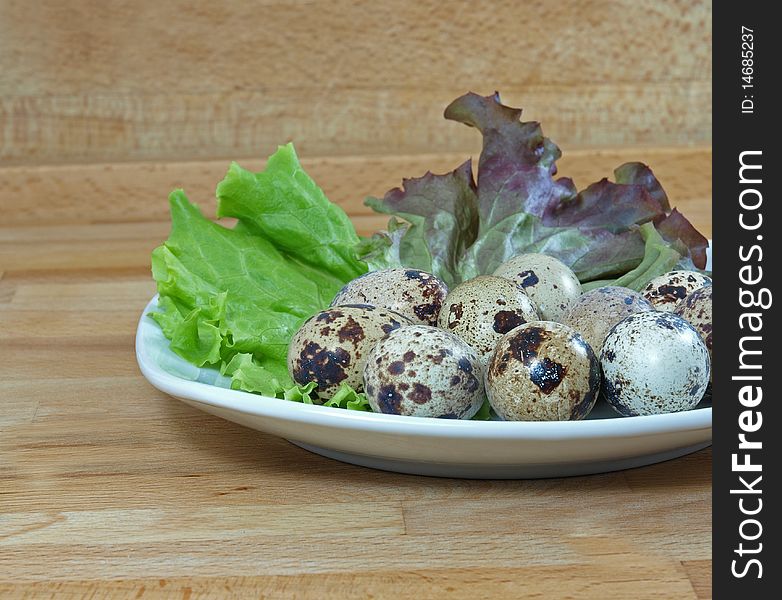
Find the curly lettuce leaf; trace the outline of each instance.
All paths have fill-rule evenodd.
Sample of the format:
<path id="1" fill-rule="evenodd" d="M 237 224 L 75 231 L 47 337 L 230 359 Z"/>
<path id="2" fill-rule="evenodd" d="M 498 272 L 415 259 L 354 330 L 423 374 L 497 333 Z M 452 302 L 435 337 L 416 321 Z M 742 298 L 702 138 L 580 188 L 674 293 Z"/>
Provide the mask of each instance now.
<path id="1" fill-rule="evenodd" d="M 256 362 L 251 354 L 237 354 L 222 370 L 224 375 L 231 376 L 231 388 L 300 403 L 313 404 L 356 411 L 371 412 L 372 410 L 365 395 L 357 392 L 350 386 L 343 383 L 330 399 L 321 399 L 317 392 L 317 385 L 314 381 L 304 385 L 284 385 Z"/>
<path id="2" fill-rule="evenodd" d="M 432 271 L 451 284 L 492 272 L 503 262 L 518 254 L 537 251 L 551 255 L 568 264 L 583 282 L 618 278 L 644 264 L 643 273 L 649 273 L 644 262 L 663 246 L 667 257 L 676 254 L 680 260 L 691 260 L 696 268 L 705 266 L 705 240 L 677 210 L 671 211 L 666 194 L 649 168 L 641 163 L 627 163 L 614 170 L 615 182 L 604 179 L 578 192 L 570 178 L 555 178 L 560 149 L 544 135 L 538 123 L 520 121 L 521 110 L 502 105 L 497 94 L 485 97 L 470 93 L 455 100 L 445 111 L 445 117 L 478 129 L 483 137 L 483 147 L 478 165 L 477 184 L 463 166 L 452 173 L 437 175 L 427 174 L 421 179 L 405 180 L 403 188 L 393 190 L 381 200 L 369 198 L 367 204 L 377 210 L 400 218 L 411 224 L 407 231 L 394 224 L 395 236 L 379 234 L 372 245 L 358 246 L 359 256 L 371 261 L 371 250 L 384 257 L 384 266 L 415 266 Z M 436 227 L 431 224 L 446 223 L 457 213 L 469 227 Z M 436 190 L 436 200 L 421 201 L 420 189 Z M 648 243 L 649 227 L 657 229 L 654 244 Z M 425 257 L 441 257 L 427 264 Z"/>
<path id="3" fill-rule="evenodd" d="M 639 232 L 644 241 L 644 255 L 642 260 L 637 266 L 615 279 L 590 281 L 582 284 L 583 290 L 587 291 L 604 286 L 618 286 L 630 288 L 639 291 L 652 279 L 677 267 L 681 260 L 684 249 L 671 247 L 655 228 L 652 223 L 648 222 L 639 227 Z"/>
<path id="4" fill-rule="evenodd" d="M 475 184 L 473 180 L 471 161 L 468 160 L 452 172 L 444 175 L 435 175 L 429 172 L 420 178 L 403 180 L 403 187 L 390 190 L 383 199 L 368 198 L 365 203 L 378 212 L 383 212 L 400 217 L 409 223 L 409 228 L 399 240 L 397 252 L 400 262 L 408 266 L 436 273 L 449 285 L 458 281 L 458 260 L 477 235 L 478 225 Z"/>
<path id="5" fill-rule="evenodd" d="M 445 110 L 444 117 L 475 128 L 483 135 L 483 146 L 478 165 L 477 184 L 478 208 L 480 220 L 479 237 L 491 228 L 522 212 L 542 217 L 550 206 L 574 197 L 576 192 L 573 182 L 568 178 L 553 179 L 557 171 L 556 161 L 561 155 L 560 149 L 550 140 L 544 137 L 539 122 L 520 122 L 521 109 L 514 109 L 501 104 L 497 93 L 486 98 L 473 93 L 468 93 L 452 102 Z"/>
<path id="6" fill-rule="evenodd" d="M 476 414 L 470 420 L 480 420 L 484 421 L 492 419 L 492 409 L 491 405 L 486 397 L 485 397 L 480 408 Z"/>
<path id="7" fill-rule="evenodd" d="M 256 393 L 269 397 L 277 397 L 289 390 L 297 390 L 301 394 L 308 395 L 313 388 L 303 388 L 293 385 L 291 381 L 284 379 L 282 383 L 275 374 L 260 364 L 255 358 L 253 354 L 247 353 L 237 353 L 230 361 L 222 364 L 220 370 L 222 374 L 231 378 L 231 389 L 239 390 Z"/>
<path id="8" fill-rule="evenodd" d="M 328 305 L 338 290 L 349 280 L 366 271 L 366 265 L 355 258 L 352 250 L 359 239 L 346 215 L 337 205 L 331 204 L 301 168 L 291 145 L 282 147 L 270 159 L 265 171 L 256 175 L 233 165 L 218 189 L 221 215 L 237 217 L 238 222 L 230 229 L 205 218 L 197 207 L 190 203 L 182 190 L 175 190 L 169 197 L 172 227 L 168 240 L 152 252 L 152 269 L 160 297 L 158 311 L 151 315 L 160 325 L 175 352 L 197 366 L 218 367 L 231 378 L 234 388 L 274 395 L 293 386 L 286 365 L 287 346 L 293 334 L 307 317 Z M 313 241 L 319 231 L 324 235 Z"/>
<path id="9" fill-rule="evenodd" d="M 343 383 L 334 395 L 329 399 L 323 402 L 324 406 L 332 407 L 365 412 L 372 412 L 372 409 L 365 394 L 356 392 L 353 388 L 348 385 Z"/>
<path id="10" fill-rule="evenodd" d="M 403 264 L 401 256 L 401 240 L 410 228 L 410 224 L 391 217 L 388 222 L 387 229 L 376 232 L 369 238 L 361 239 L 355 247 L 356 255 L 360 257 L 362 261 L 366 263 L 370 271 L 397 267 Z"/>
<path id="11" fill-rule="evenodd" d="M 657 202 L 662 210 L 667 213 L 672 210 L 666 193 L 657 179 L 649 167 L 643 163 L 639 162 L 627 162 L 614 170 L 615 181 L 620 184 L 638 185 L 644 188 L 653 200 Z"/>
<path id="12" fill-rule="evenodd" d="M 689 252 L 689 257 L 697 269 L 705 269 L 707 258 L 708 239 L 699 232 L 695 228 L 675 207 L 670 213 L 655 222 L 655 226 L 665 240 L 673 244 L 677 242 L 685 247 Z M 687 259 L 686 254 L 682 258 Z"/>
<path id="13" fill-rule="evenodd" d="M 621 233 L 634 225 L 644 223 L 664 214 L 659 204 L 643 187 L 626 184 L 615 183 L 604 178 L 598 182 L 593 183 L 573 197 L 550 205 L 545 210 L 544 221 L 548 226 L 575 227 L 585 230 L 599 228 L 614 233 Z"/>
<path id="14" fill-rule="evenodd" d="M 286 144 L 270 157 L 263 172 L 254 173 L 232 163 L 225 178 L 217 186 L 217 216 L 238 218 L 237 228 L 261 237 L 273 244 L 288 260 L 300 262 L 345 281 L 352 279 L 366 272 L 366 266 L 355 257 L 353 247 L 359 240 L 351 221 L 341 208 L 328 200 L 322 191 L 302 168 L 292 144 Z"/>

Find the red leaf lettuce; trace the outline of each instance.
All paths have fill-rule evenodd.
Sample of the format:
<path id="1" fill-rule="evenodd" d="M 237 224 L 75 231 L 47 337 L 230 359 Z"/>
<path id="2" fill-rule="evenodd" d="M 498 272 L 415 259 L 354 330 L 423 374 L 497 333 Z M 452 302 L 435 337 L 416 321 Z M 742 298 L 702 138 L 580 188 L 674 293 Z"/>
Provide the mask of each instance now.
<path id="1" fill-rule="evenodd" d="M 522 111 L 500 104 L 499 94 L 483 97 L 470 92 L 449 104 L 444 117 L 477 128 L 483 136 L 483 146 L 478 165 L 476 183 L 469 160 L 450 173 L 403 180 L 403 187 L 390 190 L 382 199 L 368 198 L 365 203 L 380 212 L 392 215 L 388 229 L 358 243 L 358 255 L 373 268 L 407 265 L 433 272 L 451 285 L 483 273 L 492 273 L 500 264 L 515 255 L 528 252 L 540 252 L 555 256 L 572 268 L 582 282 L 611 283 L 618 281 L 638 289 L 653 277 L 679 265 L 704 269 L 707 240 L 676 210 L 671 210 L 665 191 L 648 167 L 640 163 L 627 163 L 614 170 L 614 183 L 605 178 L 579 192 L 570 178 L 556 178 L 560 149 L 544 135 L 538 123 L 520 121 Z"/>

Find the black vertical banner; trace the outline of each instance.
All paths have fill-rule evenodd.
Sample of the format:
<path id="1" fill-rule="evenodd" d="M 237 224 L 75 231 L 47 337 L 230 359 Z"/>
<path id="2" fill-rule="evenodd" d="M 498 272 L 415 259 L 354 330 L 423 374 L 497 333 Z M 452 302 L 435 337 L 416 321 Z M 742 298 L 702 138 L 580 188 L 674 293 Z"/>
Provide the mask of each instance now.
<path id="1" fill-rule="evenodd" d="M 774 310 L 782 305 L 778 282 L 782 274 L 777 257 L 782 249 L 782 236 L 777 233 L 777 206 L 782 199 L 773 179 L 780 172 L 779 125 L 777 115 L 782 108 L 779 91 L 779 44 L 782 33 L 771 11 L 777 3 L 746 0 L 714 3 L 713 38 L 713 201 L 715 289 L 714 319 L 717 340 L 714 352 L 713 413 L 713 598 L 778 598 L 782 592 L 782 568 L 778 558 L 782 549 L 777 514 L 782 508 L 778 494 L 782 430 L 780 410 L 782 343 Z"/>

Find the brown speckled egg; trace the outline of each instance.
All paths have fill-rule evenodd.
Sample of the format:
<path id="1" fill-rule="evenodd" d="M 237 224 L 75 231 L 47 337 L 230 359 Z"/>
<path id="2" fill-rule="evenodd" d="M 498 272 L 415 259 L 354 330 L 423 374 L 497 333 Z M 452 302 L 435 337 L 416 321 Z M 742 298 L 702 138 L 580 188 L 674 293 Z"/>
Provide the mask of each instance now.
<path id="1" fill-rule="evenodd" d="M 712 279 L 695 271 L 676 270 L 666 273 L 651 280 L 641 292 L 644 297 L 652 303 L 656 310 L 672 312 L 679 301 L 683 299 L 692 292 L 702 287 L 712 285 Z"/>
<path id="2" fill-rule="evenodd" d="M 292 379 L 298 384 L 304 385 L 312 381 L 316 382 L 318 395 L 329 397 L 344 383 L 359 391 L 363 388 L 363 368 L 368 354 L 378 341 L 393 331 L 411 322 L 408 318 L 392 311 L 368 305 L 339 305 L 322 311 L 305 321 L 290 342 L 287 355 L 288 369 Z"/>
<path id="3" fill-rule="evenodd" d="M 683 300 L 678 303 L 674 309 L 674 313 L 682 317 L 692 325 L 699 334 L 706 346 L 709 354 L 710 362 L 712 358 L 712 286 L 706 286 L 691 293 Z"/>
<path id="4" fill-rule="evenodd" d="M 646 415 L 682 411 L 695 407 L 703 396 L 709 381 L 710 368 L 708 350 L 695 329 L 681 317 L 670 312 L 646 311 L 625 318 L 614 326 L 604 341 L 600 360 L 603 371 L 602 395 L 618 413 L 624 416 Z"/>
<path id="5" fill-rule="evenodd" d="M 438 322 L 439 327 L 454 333 L 469 344 L 478 352 L 484 365 L 499 339 L 510 330 L 524 323 L 539 319 L 538 311 L 524 291 L 513 282 L 505 278 L 490 276 L 479 276 L 458 285 L 451 290 L 445 300 Z"/>
<path id="6" fill-rule="evenodd" d="M 613 326 L 628 315 L 653 309 L 651 303 L 638 293 L 628 288 L 616 286 L 604 286 L 590 291 L 583 294 L 572 303 L 563 322 L 579 332 L 589 344 L 595 353 L 599 354 L 604 339 Z"/>
<path id="7" fill-rule="evenodd" d="M 565 316 L 569 304 L 581 295 L 582 289 L 579 280 L 570 268 L 560 261 L 547 255 L 530 253 L 516 256 L 499 266 L 493 275 L 507 278 L 519 285 L 536 305 L 542 319 L 548 320 L 559 321 Z"/>
<path id="8" fill-rule="evenodd" d="M 380 341 L 371 351 L 364 369 L 364 391 L 373 410 L 380 413 L 425 417 L 469 419 L 479 410 L 483 400 L 483 372 L 478 355 L 470 346 L 453 334 L 439 328 L 419 325 L 411 325 L 396 330 Z"/>
<path id="9" fill-rule="evenodd" d="M 435 275 L 415 269 L 396 268 L 369 272 L 347 283 L 337 294 L 330 306 L 356 303 L 367 304 L 392 310 L 408 317 L 415 323 L 436 326 L 441 306 L 448 292 L 446 284 Z"/>
<path id="10" fill-rule="evenodd" d="M 549 321 L 535 321 L 515 328 L 502 337 L 490 359 L 486 372 L 486 388 L 489 401 L 497 414 L 505 420 L 533 421 L 556 420 L 577 420 L 585 418 L 594 407 L 600 384 L 600 372 L 599 363 L 591 348 L 578 333 L 566 325 Z"/>

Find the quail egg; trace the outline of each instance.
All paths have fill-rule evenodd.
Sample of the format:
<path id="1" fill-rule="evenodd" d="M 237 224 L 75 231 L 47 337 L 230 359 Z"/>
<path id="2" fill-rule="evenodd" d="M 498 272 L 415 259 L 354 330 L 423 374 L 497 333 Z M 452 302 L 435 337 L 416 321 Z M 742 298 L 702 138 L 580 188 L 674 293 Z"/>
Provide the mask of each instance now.
<path id="1" fill-rule="evenodd" d="M 419 325 L 411 325 L 396 330 L 377 343 L 368 356 L 364 371 L 364 388 L 368 401 L 375 412 L 413 416 L 461 419 L 470 419 L 481 407 L 484 395 L 483 372 L 478 355 L 473 348 L 453 334 L 435 327 Z"/>
<path id="2" fill-rule="evenodd" d="M 478 276 L 451 289 L 446 298 L 438 320 L 438 326 L 454 333 L 473 347 L 478 352 L 484 365 L 500 337 L 512 329 L 527 322 L 539 319 L 538 311 L 524 291 L 513 282 L 504 278 L 492 276 Z"/>
<path id="3" fill-rule="evenodd" d="M 690 323 L 699 334 L 706 346 L 709 354 L 710 363 L 712 359 L 712 285 L 697 289 L 676 305 L 674 313 L 680 316 Z"/>
<path id="4" fill-rule="evenodd" d="M 564 317 L 570 302 L 579 297 L 582 292 L 581 284 L 572 270 L 560 261 L 547 255 L 531 253 L 515 256 L 498 267 L 493 275 L 507 278 L 519 285 L 536 305 L 542 319 L 548 320 L 559 321 Z"/>
<path id="5" fill-rule="evenodd" d="M 377 342 L 391 332 L 411 322 L 408 318 L 392 311 L 363 304 L 353 304 L 334 307 L 321 311 L 303 323 L 289 344 L 287 358 L 289 374 L 297 384 L 304 385 L 312 381 L 317 382 L 317 390 L 320 395 L 331 396 L 344 382 L 360 392 L 362 385 L 363 368 L 368 354 Z"/>
<path id="6" fill-rule="evenodd" d="M 332 301 L 331 306 L 356 303 L 367 304 L 390 309 L 406 316 L 416 323 L 436 326 L 441 306 L 448 292 L 446 284 L 435 275 L 416 269 L 395 268 L 369 272 L 349 282 L 340 290 Z"/>
<path id="7" fill-rule="evenodd" d="M 600 369 L 598 360 L 587 342 L 574 330 L 566 325 L 549 321 L 535 321 L 520 326 L 505 334 L 498 343 L 490 359 L 486 372 L 486 386 L 489 402 L 499 416 L 506 420 L 532 421 L 557 420 L 579 420 L 587 416 L 594 406 L 600 385 Z"/>
<path id="8" fill-rule="evenodd" d="M 600 351 L 603 341 L 611 328 L 618 322 L 630 314 L 649 310 L 653 310 L 653 306 L 640 294 L 628 288 L 616 286 L 604 286 L 585 293 L 571 303 L 567 314 L 563 322 L 580 333 L 596 353 Z"/>
<path id="9" fill-rule="evenodd" d="M 709 381 L 710 368 L 708 350 L 695 329 L 681 317 L 670 312 L 647 311 L 630 315 L 615 325 L 604 341 L 601 353 L 601 364 L 603 371 L 602 395 L 618 413 L 624 416 L 646 415 L 681 411 L 695 407 L 703 396 Z"/>
<path id="10" fill-rule="evenodd" d="M 674 270 L 652 279 L 641 292 L 644 297 L 652 303 L 656 310 L 672 312 L 678 302 L 697 289 L 713 284 L 711 278 L 694 271 Z"/>

